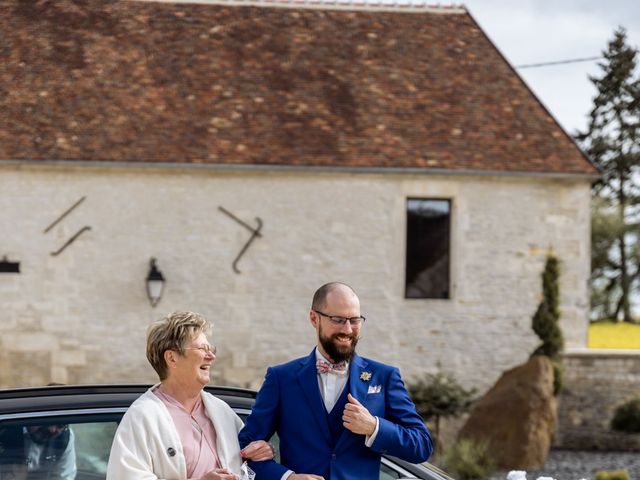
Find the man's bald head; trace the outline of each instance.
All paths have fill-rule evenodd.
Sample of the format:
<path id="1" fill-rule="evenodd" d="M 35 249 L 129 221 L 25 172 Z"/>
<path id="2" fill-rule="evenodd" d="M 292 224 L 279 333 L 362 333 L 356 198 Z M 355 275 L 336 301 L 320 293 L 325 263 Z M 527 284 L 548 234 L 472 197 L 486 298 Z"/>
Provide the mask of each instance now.
<path id="1" fill-rule="evenodd" d="M 347 284 L 340 282 L 330 282 L 320 287 L 313 296 L 311 310 L 322 310 L 326 307 L 328 295 L 336 293 L 337 294 L 351 296 L 357 298 L 355 291 Z"/>

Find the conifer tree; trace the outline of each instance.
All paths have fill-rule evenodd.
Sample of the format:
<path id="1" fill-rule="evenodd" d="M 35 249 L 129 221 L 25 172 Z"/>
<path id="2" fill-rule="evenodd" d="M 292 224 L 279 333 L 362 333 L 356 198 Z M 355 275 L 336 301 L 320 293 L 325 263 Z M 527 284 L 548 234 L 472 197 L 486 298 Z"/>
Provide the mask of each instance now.
<path id="1" fill-rule="evenodd" d="M 542 340 L 542 344 L 534 351 L 534 355 L 545 355 L 549 357 L 553 360 L 557 359 L 563 348 L 564 344 L 563 336 L 558 323 L 560 315 L 559 308 L 559 267 L 557 258 L 549 253 L 546 261 L 545 268 L 542 277 L 542 283 L 543 297 L 532 320 L 532 327 L 534 331 Z"/>
<path id="2" fill-rule="evenodd" d="M 559 308 L 559 263 L 557 258 L 550 253 L 547 258 L 542 278 L 543 297 L 532 320 L 532 328 L 542 341 L 541 345 L 534 351 L 532 355 L 543 355 L 550 358 L 553 369 L 553 387 L 554 395 L 558 394 L 562 388 L 563 376 L 560 355 L 564 347 L 564 339 L 559 324 L 560 313 Z"/>
<path id="3" fill-rule="evenodd" d="M 597 89 L 587 131 L 576 135 L 584 149 L 602 171 L 602 179 L 594 185 L 593 235 L 592 266 L 592 307 L 595 316 L 632 321 L 631 300 L 640 280 L 640 250 L 638 246 L 640 191 L 638 184 L 640 171 L 640 80 L 637 74 L 637 49 L 626 45 L 626 31 L 620 27 L 615 32 L 604 54 L 604 62 L 600 63 L 601 76 L 589 77 Z M 617 228 L 600 228 L 603 224 L 613 225 Z"/>

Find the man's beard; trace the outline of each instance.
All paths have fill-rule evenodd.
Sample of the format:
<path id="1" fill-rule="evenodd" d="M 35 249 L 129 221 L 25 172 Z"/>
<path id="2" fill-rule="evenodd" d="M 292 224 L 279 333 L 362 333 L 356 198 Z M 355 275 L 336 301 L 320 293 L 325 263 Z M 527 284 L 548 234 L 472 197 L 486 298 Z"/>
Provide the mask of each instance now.
<path id="1" fill-rule="evenodd" d="M 327 337 L 323 335 L 322 327 L 320 325 L 318 332 L 320 343 L 326 353 L 333 362 L 337 363 L 343 361 L 350 361 L 355 352 L 355 349 L 359 339 L 354 333 L 348 335 L 340 333 Z M 348 336 L 352 341 L 350 345 L 337 345 L 333 340 L 341 336 Z"/>

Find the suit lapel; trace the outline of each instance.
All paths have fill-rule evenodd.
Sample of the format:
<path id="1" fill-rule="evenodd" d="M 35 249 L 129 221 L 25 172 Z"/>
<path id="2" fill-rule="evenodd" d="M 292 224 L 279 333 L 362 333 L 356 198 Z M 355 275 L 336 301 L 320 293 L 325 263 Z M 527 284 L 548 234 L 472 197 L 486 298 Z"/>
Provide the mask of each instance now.
<path id="1" fill-rule="evenodd" d="M 368 363 L 361 357 L 354 355 L 349 370 L 349 386 L 351 395 L 364 405 L 367 398 L 366 394 L 368 386 L 368 381 L 365 381 L 360 377 L 365 370 Z"/>
<path id="2" fill-rule="evenodd" d="M 349 393 L 364 405 L 367 397 L 366 393 L 367 391 L 368 383 L 360 378 L 368 363 L 361 357 L 355 354 L 350 363 L 349 370 L 349 382 L 348 380 Z M 349 442 L 360 438 L 345 428 L 336 445 L 336 451 L 344 449 Z"/>
<path id="3" fill-rule="evenodd" d="M 326 440 L 330 442 L 331 437 L 327 421 L 326 411 L 318 385 L 317 372 L 315 363 L 315 348 L 306 359 L 301 360 L 301 367 L 297 375 L 298 381 L 303 391 L 309 405 L 310 409 L 313 413 Z"/>

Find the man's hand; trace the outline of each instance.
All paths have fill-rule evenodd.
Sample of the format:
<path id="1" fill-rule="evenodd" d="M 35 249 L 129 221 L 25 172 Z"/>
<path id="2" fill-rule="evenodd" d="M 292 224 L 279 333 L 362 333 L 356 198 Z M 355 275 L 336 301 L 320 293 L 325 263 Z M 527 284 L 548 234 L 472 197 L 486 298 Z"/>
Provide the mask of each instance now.
<path id="1" fill-rule="evenodd" d="M 270 460 L 274 458 L 274 451 L 271 445 L 263 440 L 257 440 L 259 441 L 254 441 L 248 444 L 245 448 L 241 450 L 241 455 L 244 460 L 261 461 Z"/>
<path id="2" fill-rule="evenodd" d="M 348 402 L 345 407 L 343 414 L 343 426 L 355 434 L 361 434 L 369 436 L 373 434 L 377 423 L 375 417 L 371 415 L 367 409 L 356 399 L 349 393 L 348 396 Z"/>
<path id="3" fill-rule="evenodd" d="M 216 469 L 212 470 L 199 479 L 201 480 L 238 480 L 238 477 L 226 468 Z"/>
<path id="4" fill-rule="evenodd" d="M 312 474 L 295 474 L 295 473 L 286 478 L 288 479 L 286 480 L 324 480 L 324 477 Z"/>

